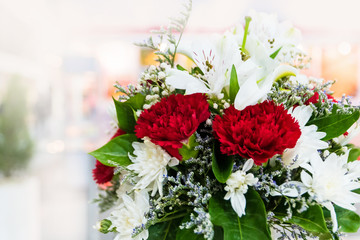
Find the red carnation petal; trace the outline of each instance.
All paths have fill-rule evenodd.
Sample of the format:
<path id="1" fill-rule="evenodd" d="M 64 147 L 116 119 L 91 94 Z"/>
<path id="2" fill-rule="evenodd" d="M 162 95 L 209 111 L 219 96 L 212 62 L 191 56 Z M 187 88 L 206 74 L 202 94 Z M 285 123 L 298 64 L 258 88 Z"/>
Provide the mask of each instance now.
<path id="1" fill-rule="evenodd" d="M 179 94 L 170 96 L 162 99 L 148 109 L 143 111 L 139 118 L 135 127 L 135 133 L 138 138 L 149 137 L 153 143 L 163 147 L 171 155 L 181 160 L 181 156 L 177 150 L 182 147 L 181 141 L 188 139 L 197 129 L 202 122 L 209 118 L 210 114 L 206 96 L 206 94 L 196 93 L 189 95 L 183 95 Z"/>
<path id="2" fill-rule="evenodd" d="M 315 92 L 313 96 L 307 100 L 307 101 L 303 104 L 308 105 L 311 103 L 315 104 L 319 102 L 319 93 L 317 92 Z M 327 98 L 331 100 L 333 100 L 331 101 L 337 103 L 337 101 L 332 95 L 326 94 Z"/>
<path id="3" fill-rule="evenodd" d="M 97 184 L 103 184 L 108 182 L 112 180 L 114 173 L 114 167 L 107 166 L 101 163 L 100 161 L 96 160 L 96 165 L 92 172 L 93 174 L 93 178 Z"/>
<path id="4" fill-rule="evenodd" d="M 94 169 L 92 170 L 93 176 L 94 181 L 98 184 L 104 184 L 112 180 L 114 173 L 114 167 L 107 166 L 101 163 L 100 161 L 96 160 L 96 164 Z M 120 136 L 127 133 L 119 128 L 116 132 L 111 138 L 112 139 L 119 136 Z"/>
<path id="5" fill-rule="evenodd" d="M 253 159 L 256 165 L 260 165 L 276 154 L 282 154 L 286 148 L 293 148 L 296 144 L 301 134 L 299 125 L 296 121 L 287 111 L 282 105 L 277 105 L 271 101 L 267 101 L 253 106 L 247 106 L 244 110 L 240 111 L 231 106 L 224 111 L 223 117 L 217 115 L 213 122 L 213 128 L 215 137 L 221 142 L 220 149 L 223 154 L 232 155 L 238 154 L 243 157 Z"/>

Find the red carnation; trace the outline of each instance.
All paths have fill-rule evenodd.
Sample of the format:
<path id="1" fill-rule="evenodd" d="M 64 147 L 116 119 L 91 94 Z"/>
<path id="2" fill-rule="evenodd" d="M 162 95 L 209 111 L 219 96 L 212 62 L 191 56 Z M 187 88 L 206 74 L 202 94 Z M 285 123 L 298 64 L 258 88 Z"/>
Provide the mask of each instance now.
<path id="1" fill-rule="evenodd" d="M 95 180 L 97 184 L 103 184 L 108 182 L 112 180 L 114 173 L 114 167 L 107 166 L 101 163 L 100 161 L 96 160 L 96 165 L 94 169 L 92 171 L 93 175 L 93 179 Z M 116 133 L 113 135 L 111 139 L 112 139 L 121 135 L 125 134 L 126 132 L 120 129 L 118 129 Z"/>
<path id="2" fill-rule="evenodd" d="M 152 106 L 148 109 L 143 111 L 139 118 L 135 127 L 135 131 L 138 138 L 149 137 L 153 143 L 162 147 L 171 155 L 181 160 L 182 157 L 177 150 L 182 147 L 181 141 L 187 140 L 197 129 L 200 123 L 206 120 L 210 115 L 208 102 L 205 95 L 200 93 L 195 94 L 187 95 L 176 94 L 178 95 L 171 95 L 166 98 L 162 98 L 161 101 Z"/>
<path id="3" fill-rule="evenodd" d="M 221 142 L 220 149 L 223 154 L 232 155 L 238 154 L 243 157 L 253 159 L 256 165 L 260 165 L 276 154 L 281 154 L 285 149 L 294 147 L 301 134 L 299 125 L 293 117 L 284 109 L 283 105 L 277 105 L 271 101 L 267 101 L 253 106 L 247 106 L 244 110 L 240 111 L 231 106 L 225 110 L 222 119 L 218 114 L 213 121 L 213 128 L 215 137 Z"/>
<path id="4" fill-rule="evenodd" d="M 315 92 L 313 96 L 308 99 L 304 104 L 306 105 L 310 105 L 310 103 L 311 103 L 315 104 L 319 102 L 319 93 L 317 92 Z M 328 99 L 331 100 L 336 103 L 337 102 L 335 98 L 332 95 L 326 94 Z"/>

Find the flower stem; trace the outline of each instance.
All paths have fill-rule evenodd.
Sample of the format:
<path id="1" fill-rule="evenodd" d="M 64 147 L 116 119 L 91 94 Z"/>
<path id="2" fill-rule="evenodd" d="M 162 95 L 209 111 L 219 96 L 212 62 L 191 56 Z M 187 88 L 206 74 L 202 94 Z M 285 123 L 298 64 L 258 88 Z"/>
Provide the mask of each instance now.
<path id="1" fill-rule="evenodd" d="M 242 44 L 241 49 L 242 52 L 246 55 L 248 55 L 249 54 L 245 48 L 248 32 L 249 25 L 251 20 L 251 17 L 247 16 L 245 18 L 245 24 L 244 35 Z"/>

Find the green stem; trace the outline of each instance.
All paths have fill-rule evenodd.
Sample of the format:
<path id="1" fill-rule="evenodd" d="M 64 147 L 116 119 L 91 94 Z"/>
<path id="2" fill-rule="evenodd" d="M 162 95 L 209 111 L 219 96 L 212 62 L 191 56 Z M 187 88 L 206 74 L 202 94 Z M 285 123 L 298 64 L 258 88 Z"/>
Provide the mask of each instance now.
<path id="1" fill-rule="evenodd" d="M 245 48 L 248 32 L 249 25 L 251 20 L 251 17 L 247 16 L 245 18 L 245 25 L 244 34 L 241 50 L 244 54 L 248 55 L 248 53 L 246 49 Z"/>

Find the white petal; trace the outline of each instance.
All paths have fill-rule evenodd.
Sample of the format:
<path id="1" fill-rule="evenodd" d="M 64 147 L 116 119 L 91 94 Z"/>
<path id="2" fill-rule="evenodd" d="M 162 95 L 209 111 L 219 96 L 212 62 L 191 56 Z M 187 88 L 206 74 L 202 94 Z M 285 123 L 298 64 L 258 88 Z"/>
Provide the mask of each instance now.
<path id="1" fill-rule="evenodd" d="M 168 75 L 166 79 L 166 83 L 178 89 L 182 89 L 186 90 L 186 94 L 199 93 L 207 93 L 209 90 L 203 82 L 197 78 L 196 78 L 191 75 L 186 71 L 181 71 L 177 69 L 170 69 L 167 73 L 168 73 Z"/>
<path id="2" fill-rule="evenodd" d="M 301 180 L 303 184 L 307 187 L 311 187 L 312 183 L 312 179 L 313 180 L 311 176 L 305 171 L 302 171 L 301 174 Z"/>
<path id="3" fill-rule="evenodd" d="M 254 160 L 252 159 L 248 159 L 245 163 L 242 169 L 245 173 L 246 172 L 251 169 L 254 163 Z"/>
<path id="4" fill-rule="evenodd" d="M 230 200 L 231 202 L 232 207 L 239 217 L 242 217 L 240 216 L 245 215 L 246 202 L 246 198 L 245 198 L 244 194 L 241 194 L 237 193 L 232 196 Z"/>

